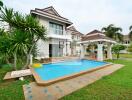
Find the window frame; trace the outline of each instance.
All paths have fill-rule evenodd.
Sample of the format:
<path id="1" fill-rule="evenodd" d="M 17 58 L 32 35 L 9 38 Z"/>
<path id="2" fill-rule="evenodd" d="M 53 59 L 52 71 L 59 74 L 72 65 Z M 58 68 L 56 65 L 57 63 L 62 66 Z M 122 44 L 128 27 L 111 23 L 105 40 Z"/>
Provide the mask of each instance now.
<path id="1" fill-rule="evenodd" d="M 53 30 L 55 34 L 59 35 L 63 35 L 64 34 L 63 29 L 63 25 L 61 24 L 56 23 L 52 22 L 49 22 L 50 30 L 52 27 L 52 31 Z"/>

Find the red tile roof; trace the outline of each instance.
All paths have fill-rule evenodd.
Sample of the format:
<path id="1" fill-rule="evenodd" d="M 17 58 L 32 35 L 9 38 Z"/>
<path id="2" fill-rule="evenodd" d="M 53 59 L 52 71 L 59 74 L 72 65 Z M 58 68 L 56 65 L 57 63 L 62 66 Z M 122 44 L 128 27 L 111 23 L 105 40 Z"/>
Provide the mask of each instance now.
<path id="1" fill-rule="evenodd" d="M 67 25 L 68 26 L 72 24 L 72 22 L 71 22 L 66 18 L 63 17 L 59 15 L 57 11 L 51 6 L 43 9 L 35 8 L 35 10 L 32 10 L 30 11 L 32 15 L 33 14 L 43 16 L 49 18 L 62 22 L 66 23 Z"/>
<path id="2" fill-rule="evenodd" d="M 114 40 L 104 35 L 101 31 L 95 30 L 91 32 L 82 37 L 82 41 L 96 40 L 99 39 L 105 39 L 114 41 Z"/>
<path id="3" fill-rule="evenodd" d="M 89 35 L 99 33 L 104 34 L 104 33 L 98 30 L 94 30 L 86 34 Z"/>
<path id="4" fill-rule="evenodd" d="M 79 35 L 84 35 L 82 33 L 77 30 L 74 26 L 71 26 L 66 29 L 72 31 L 72 35 L 78 34 Z"/>

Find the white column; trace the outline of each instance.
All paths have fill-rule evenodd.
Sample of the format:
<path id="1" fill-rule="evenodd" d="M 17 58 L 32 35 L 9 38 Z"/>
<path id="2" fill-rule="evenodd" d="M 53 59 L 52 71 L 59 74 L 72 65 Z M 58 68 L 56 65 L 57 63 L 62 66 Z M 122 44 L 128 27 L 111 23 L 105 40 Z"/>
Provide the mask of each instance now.
<path id="1" fill-rule="evenodd" d="M 97 49 L 97 60 L 99 61 L 103 61 L 103 44 L 97 44 L 98 48 Z"/>
<path id="2" fill-rule="evenodd" d="M 107 50 L 107 57 L 108 59 L 112 59 L 112 49 L 111 51 L 112 45 L 108 45 Z"/>
<path id="3" fill-rule="evenodd" d="M 81 49 L 81 53 L 80 58 L 83 59 L 84 57 L 84 51 L 85 53 L 83 44 L 80 44 Z"/>
<path id="4" fill-rule="evenodd" d="M 30 65 L 34 64 L 33 63 L 33 55 L 30 55 Z"/>

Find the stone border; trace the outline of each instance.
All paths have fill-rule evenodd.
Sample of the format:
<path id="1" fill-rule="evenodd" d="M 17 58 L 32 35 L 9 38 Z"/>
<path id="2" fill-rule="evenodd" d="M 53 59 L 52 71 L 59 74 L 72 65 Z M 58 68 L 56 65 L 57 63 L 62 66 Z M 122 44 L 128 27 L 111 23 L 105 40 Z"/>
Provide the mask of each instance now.
<path id="1" fill-rule="evenodd" d="M 110 63 L 102 66 L 98 66 L 95 68 L 89 69 L 91 70 L 82 71 L 78 73 L 73 74 L 62 77 L 54 79 L 55 80 L 46 81 L 42 80 L 39 75 L 35 72 L 34 67 L 33 69 L 30 65 L 29 69 L 30 68 L 33 75 L 35 79 L 37 84 L 40 85 L 50 85 L 54 83 L 68 79 L 74 78 L 81 75 L 88 73 L 90 73 L 97 70 L 108 67 L 114 63 Z M 57 63 L 57 62 L 56 61 L 56 63 Z M 107 61 L 107 63 L 108 63 L 108 62 Z"/>

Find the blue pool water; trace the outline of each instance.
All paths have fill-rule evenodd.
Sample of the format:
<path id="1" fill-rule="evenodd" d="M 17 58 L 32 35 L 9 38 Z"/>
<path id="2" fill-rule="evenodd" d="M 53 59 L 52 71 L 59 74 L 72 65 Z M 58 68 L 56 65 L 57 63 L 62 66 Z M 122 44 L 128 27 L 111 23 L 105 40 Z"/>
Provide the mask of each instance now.
<path id="1" fill-rule="evenodd" d="M 82 71 L 86 71 L 92 68 L 100 67 L 106 64 L 109 64 L 105 62 L 92 61 L 90 60 L 73 60 L 71 61 L 67 61 L 55 63 L 45 64 L 42 65 L 44 66 L 40 68 L 36 68 L 34 69 L 37 74 L 39 75 L 42 80 L 50 80 L 58 78 L 65 76 L 74 74 Z"/>

